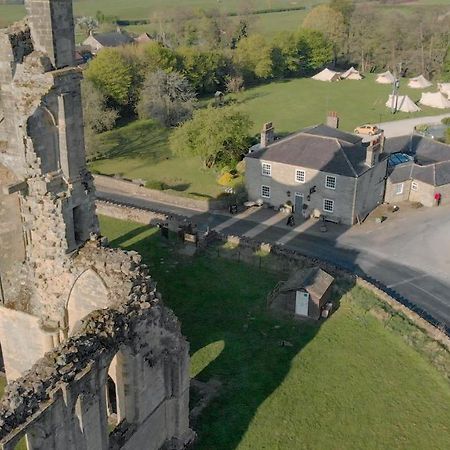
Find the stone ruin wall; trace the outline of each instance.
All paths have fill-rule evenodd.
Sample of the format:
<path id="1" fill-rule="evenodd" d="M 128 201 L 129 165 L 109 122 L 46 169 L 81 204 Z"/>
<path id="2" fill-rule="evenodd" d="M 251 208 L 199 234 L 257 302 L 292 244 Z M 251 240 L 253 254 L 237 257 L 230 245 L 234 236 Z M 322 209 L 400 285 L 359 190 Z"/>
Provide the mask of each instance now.
<path id="1" fill-rule="evenodd" d="M 63 448 L 74 450 L 138 449 L 183 448 L 194 436 L 188 425 L 189 381 L 189 366 L 188 345 L 180 333 L 180 326 L 173 313 L 162 305 L 145 267 L 135 266 L 127 286 L 130 290 L 127 301 L 110 308 L 94 312 L 84 318 L 82 326 L 76 334 L 41 359 L 21 378 L 9 384 L 0 406 L 0 449 L 11 450 L 25 436 L 29 449 L 59 450 Z M 106 388 L 107 378 L 113 367 L 115 379 L 118 423 L 113 431 L 108 434 Z M 118 252 L 122 256 L 120 266 L 118 259 L 116 269 L 125 272 L 125 266 L 137 264 L 138 256 L 132 252 L 126 259 L 123 252 Z"/>

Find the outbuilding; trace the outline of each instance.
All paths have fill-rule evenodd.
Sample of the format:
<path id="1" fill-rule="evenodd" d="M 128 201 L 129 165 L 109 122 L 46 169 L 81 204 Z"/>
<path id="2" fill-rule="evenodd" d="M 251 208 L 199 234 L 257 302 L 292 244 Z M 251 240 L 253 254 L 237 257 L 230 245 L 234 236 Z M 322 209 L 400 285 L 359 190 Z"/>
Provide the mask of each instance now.
<path id="1" fill-rule="evenodd" d="M 326 304 L 330 300 L 333 280 L 334 282 L 334 277 L 318 267 L 313 267 L 295 271 L 287 281 L 279 283 L 269 296 L 268 301 L 270 308 L 282 311 L 296 317 L 310 318 L 315 320 L 319 319 Z"/>

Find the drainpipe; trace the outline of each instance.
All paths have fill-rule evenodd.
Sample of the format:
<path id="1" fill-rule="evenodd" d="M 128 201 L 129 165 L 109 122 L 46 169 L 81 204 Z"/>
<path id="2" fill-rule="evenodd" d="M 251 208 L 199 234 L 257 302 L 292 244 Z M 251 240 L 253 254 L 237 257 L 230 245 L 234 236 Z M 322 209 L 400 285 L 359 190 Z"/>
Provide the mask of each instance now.
<path id="1" fill-rule="evenodd" d="M 354 192 L 353 198 L 352 213 L 352 226 L 354 223 L 355 213 L 356 205 L 356 201 L 357 189 L 358 185 L 359 177 L 356 177 L 355 179 Z"/>

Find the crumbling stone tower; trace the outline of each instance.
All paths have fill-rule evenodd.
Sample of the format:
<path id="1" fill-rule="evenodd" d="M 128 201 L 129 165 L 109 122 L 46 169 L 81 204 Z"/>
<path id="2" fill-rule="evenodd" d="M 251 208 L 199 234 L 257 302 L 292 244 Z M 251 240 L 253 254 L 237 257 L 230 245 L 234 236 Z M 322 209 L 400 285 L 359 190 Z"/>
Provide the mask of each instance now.
<path id="1" fill-rule="evenodd" d="M 27 0 L 26 5 L 28 16 L 26 22 L 14 25 L 0 34 L 0 106 L 0 140 L 0 179 L 2 184 L 0 221 L 7 226 L 1 227 L 0 236 L 2 249 L 0 259 L 0 299 L 11 311 L 1 315 L 0 336 L 7 370 L 14 377 L 42 354 L 42 350 L 60 339 L 60 330 L 64 336 L 65 304 L 62 287 L 69 281 L 67 271 L 71 264 L 71 254 L 98 232 L 98 222 L 95 214 L 93 180 L 86 168 L 80 87 L 81 75 L 80 69 L 74 66 L 74 26 L 71 0 Z M 45 345 L 41 342 L 39 349 L 28 349 L 16 357 L 22 361 L 16 368 L 8 355 L 8 329 L 15 322 L 19 328 L 27 321 L 21 315 L 17 316 L 12 311 L 21 311 L 40 319 L 34 326 L 46 331 L 46 336 L 34 336 L 36 342 L 47 341 Z M 55 332 L 51 339 L 48 334 L 51 329 Z"/>
<path id="2" fill-rule="evenodd" d="M 194 437 L 189 425 L 189 346 L 181 334 L 180 325 L 173 313 L 162 304 L 152 279 L 137 253 L 110 249 L 99 236 L 93 180 L 86 166 L 80 86 L 81 72 L 74 64 L 74 26 L 71 0 L 25 0 L 28 16 L 26 20 L 0 32 L 0 342 L 8 383 L 4 397 L 0 404 L 0 449 L 12 450 L 21 439 L 26 439 L 28 449 L 83 450 L 182 448 Z"/>

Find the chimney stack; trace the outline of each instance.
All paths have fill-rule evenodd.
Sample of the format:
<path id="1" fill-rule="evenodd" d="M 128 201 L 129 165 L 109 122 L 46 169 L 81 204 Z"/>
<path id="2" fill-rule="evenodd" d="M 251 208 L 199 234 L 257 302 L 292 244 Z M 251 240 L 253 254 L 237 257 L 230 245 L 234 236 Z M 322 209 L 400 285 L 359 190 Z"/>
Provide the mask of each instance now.
<path id="1" fill-rule="evenodd" d="M 261 134 L 261 140 L 260 138 L 261 147 L 264 148 L 274 142 L 275 138 L 274 128 L 272 122 L 269 122 L 264 124 Z"/>
<path id="2" fill-rule="evenodd" d="M 336 111 L 330 111 L 327 115 L 326 125 L 333 128 L 338 129 L 339 125 L 339 118 Z"/>
<path id="3" fill-rule="evenodd" d="M 378 135 L 375 139 L 371 140 L 367 148 L 366 153 L 366 159 L 365 164 L 370 167 L 372 167 L 378 162 L 379 158 L 380 155 L 382 151 L 382 147 L 384 139 L 383 135 Z"/>

